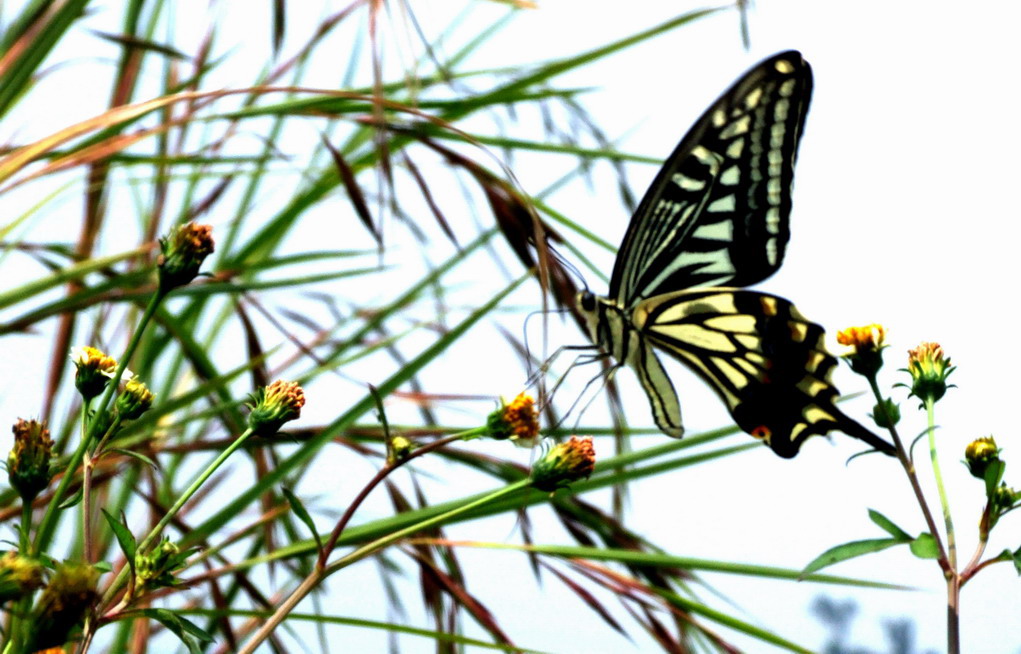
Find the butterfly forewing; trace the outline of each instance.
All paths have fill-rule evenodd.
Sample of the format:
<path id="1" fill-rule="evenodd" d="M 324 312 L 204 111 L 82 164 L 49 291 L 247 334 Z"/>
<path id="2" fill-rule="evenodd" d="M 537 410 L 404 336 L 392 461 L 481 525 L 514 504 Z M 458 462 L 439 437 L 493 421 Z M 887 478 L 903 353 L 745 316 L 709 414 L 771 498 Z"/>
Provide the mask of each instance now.
<path id="1" fill-rule="evenodd" d="M 810 67 L 797 52 L 788 51 L 763 61 L 728 90 L 703 114 L 675 149 L 643 198 L 628 228 L 611 278 L 610 297 L 626 308 L 645 298 L 683 288 L 703 286 L 743 286 L 759 282 L 773 273 L 780 265 L 789 236 L 790 192 L 797 149 L 811 94 L 812 80 Z"/>

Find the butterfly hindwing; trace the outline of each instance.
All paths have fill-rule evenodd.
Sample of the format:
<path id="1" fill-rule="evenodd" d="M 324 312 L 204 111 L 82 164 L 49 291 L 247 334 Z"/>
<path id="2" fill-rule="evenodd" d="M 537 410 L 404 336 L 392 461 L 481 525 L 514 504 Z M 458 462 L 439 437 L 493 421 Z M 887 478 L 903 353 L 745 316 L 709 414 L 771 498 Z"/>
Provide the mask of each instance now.
<path id="1" fill-rule="evenodd" d="M 749 285 L 765 279 L 779 267 L 789 236 L 790 191 L 797 149 L 812 90 L 811 69 L 798 52 L 787 51 L 761 62 L 711 105 L 680 142 L 645 194 L 628 228 L 611 278 L 610 296 L 624 307 L 661 293 L 699 286 Z"/>
<path id="2" fill-rule="evenodd" d="M 686 364 L 708 382 L 725 403 L 739 427 L 764 441 L 779 455 L 788 458 L 795 455 L 806 438 L 839 429 L 861 438 L 882 449 L 888 446 L 841 412 L 834 404 L 838 392 L 829 379 L 837 360 L 825 351 L 823 328 L 804 318 L 790 302 L 782 298 L 752 291 L 725 288 L 680 291 L 655 297 L 641 303 L 635 309 L 633 322 L 645 341 Z"/>

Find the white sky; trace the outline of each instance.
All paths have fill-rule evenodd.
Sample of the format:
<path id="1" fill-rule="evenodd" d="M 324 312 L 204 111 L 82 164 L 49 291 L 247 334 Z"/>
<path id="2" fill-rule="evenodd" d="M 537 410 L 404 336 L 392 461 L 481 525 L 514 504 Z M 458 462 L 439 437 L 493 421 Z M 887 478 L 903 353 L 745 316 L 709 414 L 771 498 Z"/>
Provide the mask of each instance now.
<path id="1" fill-rule="evenodd" d="M 891 332 L 886 384 L 904 380 L 893 371 L 904 364 L 904 351 L 923 340 L 939 340 L 960 368 L 951 379 L 959 385 L 939 408 L 941 453 L 964 559 L 972 552 L 981 499 L 979 486 L 957 462 L 973 437 L 995 433 L 1010 464 L 1018 437 L 1004 340 L 1016 322 L 1013 281 L 1016 277 L 1018 158 L 1021 142 L 1016 120 L 1019 7 L 1006 3 L 760 1 L 751 15 L 752 52 L 740 48 L 737 15 L 731 11 L 687 26 L 560 80 L 561 86 L 600 86 L 582 100 L 611 138 L 630 133 L 622 149 L 664 158 L 703 109 L 744 70 L 765 56 L 787 48 L 800 49 L 815 70 L 815 91 L 797 168 L 791 240 L 782 270 L 760 288 L 793 299 L 804 314 L 833 331 L 847 325 L 881 321 Z M 631 526 L 674 554 L 799 568 L 833 544 L 884 535 L 867 519 L 867 508 L 878 509 L 910 532 L 924 529 L 898 466 L 872 457 L 844 466 L 857 444 L 838 437 L 833 448 L 821 440 L 808 444 L 796 460 L 783 461 L 764 450 L 637 484 L 631 496 Z M 899 549 L 834 567 L 829 572 L 912 585 L 923 592 L 864 591 L 707 576 L 750 619 L 808 646 L 820 646 L 823 629 L 807 614 L 810 599 L 820 591 L 861 602 L 854 641 L 882 648 L 880 620 L 905 615 L 919 622 L 921 647 L 943 649 L 945 608 L 938 568 Z M 480 53 L 476 66 L 537 61 L 576 52 L 628 35 L 699 5 L 660 1 L 621 3 L 550 0 L 535 11 L 524 12 Z M 1009 564 L 999 564 L 979 575 L 963 592 L 963 652 L 1013 653 L 1021 647 L 1017 575 Z M 569 651 L 641 651 L 618 638 L 549 580 L 543 596 L 506 620 L 535 626 L 534 637 L 518 639 L 521 645 Z M 550 204 L 617 243 L 627 222 L 608 174 L 594 192 L 554 196 Z M 678 387 L 690 433 L 724 424 L 727 415 L 711 392 L 690 375 L 678 373 Z M 490 567 L 497 556 L 504 573 L 477 579 L 473 590 L 489 597 L 514 574 L 529 574 L 507 554 L 463 555 Z M 356 611 L 365 599 L 347 590 L 376 579 L 367 567 L 331 584 L 338 596 L 330 612 Z M 988 552 L 1019 546 L 1018 518 L 1012 514 L 996 530 Z M 622 375 L 634 424 L 648 424 L 647 407 L 631 374 Z M 540 191 L 551 177 L 546 169 L 514 168 L 527 190 Z M 656 169 L 647 166 L 630 168 L 633 191 L 639 197 Z M 903 434 L 921 432 L 924 417 L 905 401 Z M 463 537 L 508 539 L 504 526 L 459 531 Z M 836 378 L 845 392 L 865 389 L 858 380 L 843 370 Z M 241 23 L 227 41 L 266 31 Z M 856 401 L 847 412 L 863 420 L 870 404 Z M 405 639 L 406 651 L 431 651 L 429 644 Z M 1009 466 L 1005 480 L 1021 484 Z M 524 627 L 507 627 L 520 636 Z"/>

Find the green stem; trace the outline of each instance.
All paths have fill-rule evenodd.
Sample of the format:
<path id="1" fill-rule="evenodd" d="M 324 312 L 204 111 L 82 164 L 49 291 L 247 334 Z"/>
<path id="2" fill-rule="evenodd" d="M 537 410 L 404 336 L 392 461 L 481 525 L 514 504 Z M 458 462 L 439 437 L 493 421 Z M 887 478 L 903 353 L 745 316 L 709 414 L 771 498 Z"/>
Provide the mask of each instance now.
<path id="1" fill-rule="evenodd" d="M 251 429 L 247 429 L 220 454 L 188 487 L 144 539 L 137 544 L 136 551 L 143 554 L 146 549 L 159 535 L 166 526 L 199 489 L 215 472 L 226 460 L 231 454 L 240 448 L 253 433 Z M 108 603 L 126 580 L 130 567 L 126 564 L 103 595 L 103 604 Z"/>
<path id="2" fill-rule="evenodd" d="M 96 407 L 95 419 L 88 420 L 88 405 L 83 405 L 83 421 L 88 421 L 88 428 L 83 435 L 80 444 L 66 466 L 62 479 L 48 505 L 38 529 L 33 549 L 34 556 L 47 547 L 56 527 L 58 519 L 58 508 L 78 466 L 81 462 L 89 442 L 96 436 L 95 432 L 103 421 L 99 419 L 106 409 L 119 386 L 119 381 L 141 339 L 143 333 L 166 293 L 158 290 L 151 298 L 127 347 L 125 352 L 118 361 L 118 366 L 113 377 L 107 384 L 105 390 Z"/>
<path id="3" fill-rule="evenodd" d="M 23 499 L 22 510 L 22 518 L 19 533 L 19 552 L 23 557 L 29 552 L 30 542 L 30 532 L 32 517 L 32 504 L 31 499 L 27 501 Z"/>
<path id="4" fill-rule="evenodd" d="M 949 559 L 932 514 L 927 503 L 919 482 L 912 458 L 909 455 L 890 417 L 886 415 L 885 400 L 879 388 L 877 379 L 875 375 L 867 376 L 872 391 L 877 401 L 877 410 L 882 411 L 888 425 L 888 429 L 894 442 L 898 458 L 908 479 L 929 531 L 936 543 L 938 552 L 938 562 L 945 575 L 953 572 Z"/>
<path id="5" fill-rule="evenodd" d="M 938 460 L 935 437 L 934 402 L 931 398 L 926 398 L 925 404 L 928 426 L 928 439 L 933 472 L 940 500 L 945 523 L 950 565 L 953 570 L 957 569 L 955 534 L 948 500 Z"/>
<path id="6" fill-rule="evenodd" d="M 947 586 L 947 624 L 948 654 L 959 654 L 960 650 L 959 641 L 959 605 L 961 576 L 957 573 L 957 564 L 955 534 L 948 500 L 938 460 L 935 436 L 934 400 L 930 397 L 925 399 L 925 405 L 927 416 L 928 438 L 932 467 L 944 517 L 949 555 L 949 563 L 950 569 L 945 571 Z"/>
<path id="7" fill-rule="evenodd" d="M 20 646 L 22 633 L 24 629 L 23 616 L 27 616 L 31 608 L 31 594 L 18 601 L 18 609 L 12 612 L 9 628 L 10 638 L 4 650 L 4 654 L 17 650 Z M 19 553 L 23 556 L 28 555 L 30 544 L 30 531 L 32 516 L 32 502 L 22 499 L 22 522 L 20 528 Z"/>
<path id="8" fill-rule="evenodd" d="M 442 523 L 452 518 L 527 487 L 531 484 L 531 480 L 527 478 L 518 481 L 474 501 L 382 537 L 365 545 L 323 569 L 316 566 L 306 578 L 279 607 L 245 646 L 240 650 L 240 654 L 252 654 L 272 633 L 276 628 L 307 594 L 330 575 L 378 551 L 407 536 Z"/>

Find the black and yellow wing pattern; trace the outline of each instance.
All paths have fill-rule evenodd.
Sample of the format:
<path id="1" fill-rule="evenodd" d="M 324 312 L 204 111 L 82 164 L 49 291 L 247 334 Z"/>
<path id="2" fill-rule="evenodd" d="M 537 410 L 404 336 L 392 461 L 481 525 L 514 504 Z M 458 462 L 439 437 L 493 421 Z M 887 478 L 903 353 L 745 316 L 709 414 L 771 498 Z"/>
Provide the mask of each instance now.
<path id="1" fill-rule="evenodd" d="M 656 355 L 657 349 L 679 360 L 699 374 L 721 397 L 740 428 L 767 443 L 780 457 L 794 457 L 807 437 L 838 429 L 890 454 L 893 447 L 841 412 L 834 403 L 838 393 L 828 379 L 837 362 L 824 348 L 822 327 L 806 319 L 784 298 L 738 288 L 763 281 L 780 267 L 788 241 L 794 166 L 812 90 L 812 69 L 796 50 L 771 56 L 751 69 L 705 111 L 677 146 L 652 183 L 630 223 L 613 269 L 608 298 L 597 297 L 587 291 L 579 294 L 578 308 L 586 320 L 591 338 L 602 351 L 635 370 L 648 397 L 657 425 L 671 437 L 683 435 L 679 402 L 671 382 Z"/>

